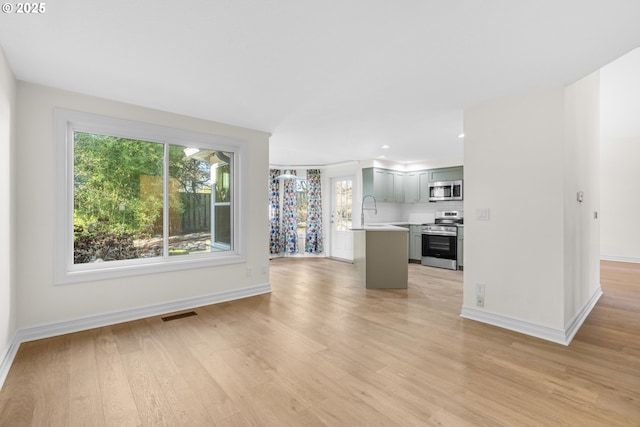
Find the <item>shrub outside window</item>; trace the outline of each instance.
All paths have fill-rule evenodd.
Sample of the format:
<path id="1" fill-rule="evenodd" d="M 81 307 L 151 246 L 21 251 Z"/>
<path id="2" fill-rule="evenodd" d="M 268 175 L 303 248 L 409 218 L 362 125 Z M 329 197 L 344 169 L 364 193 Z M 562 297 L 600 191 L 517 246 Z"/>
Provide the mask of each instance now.
<path id="1" fill-rule="evenodd" d="M 58 194 L 55 283 L 65 283 L 245 261 L 241 249 L 240 174 L 244 142 L 223 137 L 57 109 L 55 113 L 56 139 L 58 157 L 56 166 Z"/>

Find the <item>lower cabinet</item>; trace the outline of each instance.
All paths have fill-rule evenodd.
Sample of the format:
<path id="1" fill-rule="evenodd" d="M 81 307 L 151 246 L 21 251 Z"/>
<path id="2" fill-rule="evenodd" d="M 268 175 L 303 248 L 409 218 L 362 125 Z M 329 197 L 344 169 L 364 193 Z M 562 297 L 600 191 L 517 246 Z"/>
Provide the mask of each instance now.
<path id="1" fill-rule="evenodd" d="M 422 226 L 416 225 L 411 225 L 410 229 L 409 240 L 409 261 L 416 261 L 420 262 L 422 255 Z"/>

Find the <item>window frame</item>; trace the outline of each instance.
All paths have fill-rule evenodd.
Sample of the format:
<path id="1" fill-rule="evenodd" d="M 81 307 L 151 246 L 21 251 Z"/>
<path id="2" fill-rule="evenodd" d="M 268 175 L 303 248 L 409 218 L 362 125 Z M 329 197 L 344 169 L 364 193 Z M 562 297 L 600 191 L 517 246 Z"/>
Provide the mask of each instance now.
<path id="1" fill-rule="evenodd" d="M 54 231 L 54 284 L 58 285 L 174 271 L 240 263 L 246 262 L 246 233 L 244 209 L 245 201 L 247 142 L 230 137 L 105 116 L 59 108 L 54 108 L 54 123 L 55 218 Z M 231 205 L 231 228 L 232 250 L 228 251 L 191 254 L 187 257 L 164 255 L 159 257 L 112 261 L 100 263 L 74 264 L 74 227 L 74 131 L 107 135 L 164 144 L 166 154 L 169 145 L 191 146 L 222 151 L 233 152 L 234 162 L 232 169 L 233 186 Z M 168 161 L 165 157 L 163 183 L 164 193 L 165 229 L 164 234 L 168 233 L 166 212 L 168 208 Z"/>

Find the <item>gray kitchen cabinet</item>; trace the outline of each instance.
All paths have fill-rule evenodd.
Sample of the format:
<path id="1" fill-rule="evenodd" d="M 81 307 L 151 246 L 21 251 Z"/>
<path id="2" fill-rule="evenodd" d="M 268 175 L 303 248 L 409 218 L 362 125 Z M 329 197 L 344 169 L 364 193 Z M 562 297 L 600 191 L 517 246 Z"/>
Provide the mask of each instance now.
<path id="1" fill-rule="evenodd" d="M 398 227 L 406 228 L 408 230 L 407 247 L 407 252 L 409 255 L 409 260 L 411 260 L 410 251 L 411 253 L 411 226 L 407 224 L 400 224 L 402 225 L 398 225 Z"/>
<path id="2" fill-rule="evenodd" d="M 464 249 L 463 245 L 464 239 L 464 227 L 458 227 L 457 242 L 457 262 L 458 268 L 459 270 L 463 270 L 463 261 Z"/>
<path id="3" fill-rule="evenodd" d="M 419 197 L 418 201 L 424 203 L 429 202 L 429 185 L 430 171 L 424 171 L 419 173 L 418 179 L 419 183 Z"/>
<path id="4" fill-rule="evenodd" d="M 379 169 L 367 168 L 362 170 L 363 178 L 363 197 L 366 195 L 371 195 L 375 197 L 377 201 L 382 201 L 384 196 L 384 192 L 383 171 Z"/>
<path id="5" fill-rule="evenodd" d="M 405 187 L 404 191 L 405 197 L 404 202 L 407 203 L 428 202 L 428 195 L 429 171 L 413 171 L 405 173 Z"/>
<path id="6" fill-rule="evenodd" d="M 422 254 L 422 226 L 416 225 L 410 225 L 409 246 L 409 257 L 410 261 L 415 261 L 420 262 Z"/>
<path id="7" fill-rule="evenodd" d="M 380 168 L 366 168 L 362 169 L 363 177 L 363 196 L 369 194 L 374 196 L 378 202 L 409 203 L 425 203 L 429 202 L 429 183 L 434 182 L 459 180 L 463 179 L 463 166 L 457 166 L 430 170 L 426 170 L 403 172 Z"/>
<path id="8" fill-rule="evenodd" d="M 405 173 L 404 186 L 404 203 L 414 203 L 418 202 L 420 197 L 419 188 L 419 182 L 418 171 L 414 172 L 409 172 Z"/>
<path id="9" fill-rule="evenodd" d="M 397 202 L 396 192 L 397 188 L 399 192 L 399 184 L 396 183 L 397 179 L 397 172 L 391 170 L 376 168 L 365 168 L 362 170 L 363 178 L 363 196 L 368 195 L 373 195 L 378 202 Z M 404 189 L 400 192 L 404 195 Z"/>
<path id="10" fill-rule="evenodd" d="M 382 201 L 387 202 L 395 202 L 395 172 L 388 170 L 382 170 L 382 178 L 383 186 Z"/>
<path id="11" fill-rule="evenodd" d="M 401 172 L 394 172 L 395 177 L 394 188 L 394 201 L 398 203 L 404 203 L 405 199 L 405 173 Z"/>
<path id="12" fill-rule="evenodd" d="M 429 171 L 429 181 L 432 182 L 448 181 L 463 180 L 463 166 L 457 166 L 455 167 L 451 167 L 435 169 Z"/>
<path id="13" fill-rule="evenodd" d="M 372 193 L 377 200 L 382 201 L 385 196 L 385 188 L 384 171 L 375 169 L 373 171 L 373 191 Z"/>
<path id="14" fill-rule="evenodd" d="M 373 185 L 374 183 L 373 168 L 363 168 L 362 171 L 362 196 L 368 195 L 372 195 L 375 197 Z"/>

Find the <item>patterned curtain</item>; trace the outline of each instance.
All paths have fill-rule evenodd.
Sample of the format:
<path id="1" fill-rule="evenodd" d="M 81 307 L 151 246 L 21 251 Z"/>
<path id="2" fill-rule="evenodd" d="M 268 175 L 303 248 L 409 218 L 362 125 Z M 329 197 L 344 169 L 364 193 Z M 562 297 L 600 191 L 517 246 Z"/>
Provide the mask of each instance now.
<path id="1" fill-rule="evenodd" d="M 269 250 L 270 254 L 279 254 L 281 249 L 280 224 L 280 197 L 279 186 L 280 182 L 277 178 L 280 174 L 280 170 L 276 169 L 270 169 L 269 190 L 269 215 L 270 239 Z"/>
<path id="2" fill-rule="evenodd" d="M 283 249 L 285 253 L 298 253 L 296 213 L 297 215 L 297 183 L 295 179 L 283 179 L 283 198 L 282 215 Z M 297 175 L 295 170 L 286 170 L 285 173 L 293 175 Z"/>
<path id="3" fill-rule="evenodd" d="M 311 169 L 307 171 L 307 201 L 308 205 L 306 229 L 305 244 L 305 250 L 309 253 L 318 253 L 323 251 L 322 216 L 321 173 L 319 169 Z"/>

